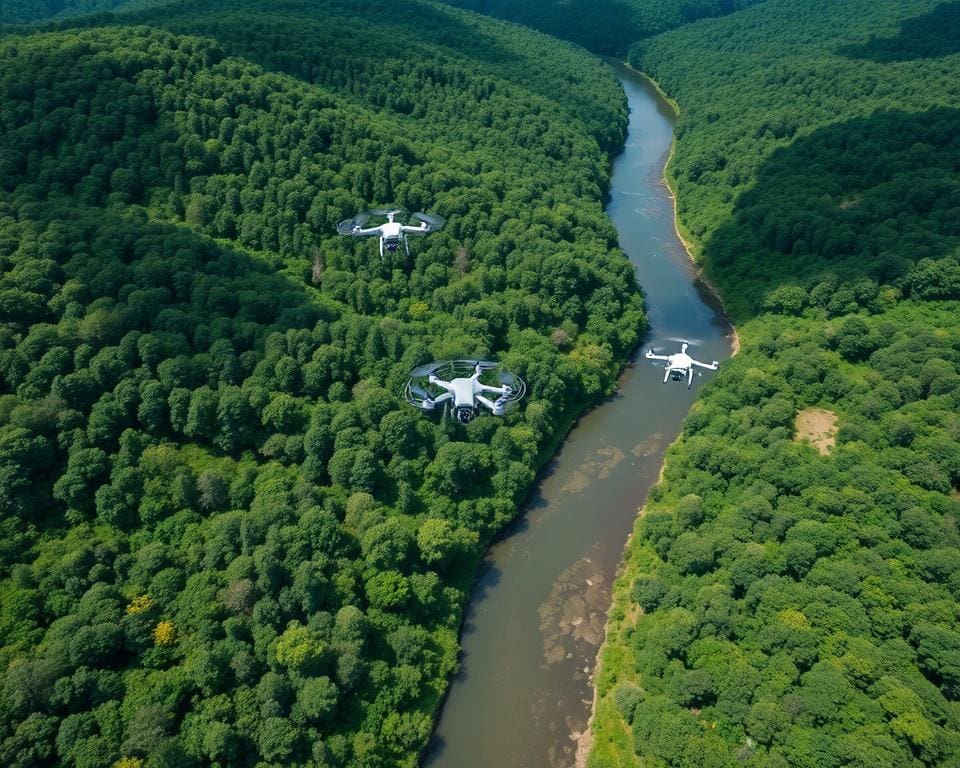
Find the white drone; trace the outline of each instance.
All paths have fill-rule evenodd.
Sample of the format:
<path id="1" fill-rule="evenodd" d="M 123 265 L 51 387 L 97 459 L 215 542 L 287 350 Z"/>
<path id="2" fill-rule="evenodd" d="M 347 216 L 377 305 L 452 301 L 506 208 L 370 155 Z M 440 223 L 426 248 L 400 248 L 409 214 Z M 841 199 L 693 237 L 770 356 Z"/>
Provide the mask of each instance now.
<path id="1" fill-rule="evenodd" d="M 454 419 L 463 424 L 470 422 L 477 413 L 477 407 L 481 406 L 496 416 L 503 416 L 511 406 L 522 398 L 526 390 L 526 385 L 520 377 L 500 367 L 499 362 L 456 360 L 429 363 L 412 371 L 404 390 L 404 396 L 408 403 L 426 412 L 434 412 L 438 405 L 444 404 L 445 409 L 452 400 Z M 481 376 L 489 372 L 488 378 L 496 378 L 500 386 L 489 385 L 480 381 Z M 497 395 L 495 400 L 486 395 Z"/>
<path id="2" fill-rule="evenodd" d="M 426 234 L 440 229 L 446 221 L 438 215 L 422 213 L 409 214 L 404 208 L 387 209 L 382 208 L 360 212 L 352 218 L 340 222 L 337 226 L 338 234 L 356 237 L 378 235 L 380 255 L 384 257 L 384 251 L 395 252 L 402 243 L 406 253 L 409 257 L 408 234 Z M 386 217 L 386 221 L 376 226 L 364 227 L 372 217 Z M 418 225 L 403 224 L 404 219 L 418 221 Z"/>
<path id="3" fill-rule="evenodd" d="M 686 353 L 689 346 L 688 342 L 682 342 L 681 351 L 670 355 L 657 355 L 652 348 L 646 352 L 645 357 L 650 360 L 666 361 L 665 369 L 664 384 L 669 380 L 680 382 L 686 378 L 689 390 L 692 385 L 694 366 L 714 371 L 718 369 L 718 362 L 714 361 L 709 364 L 698 361 Z"/>

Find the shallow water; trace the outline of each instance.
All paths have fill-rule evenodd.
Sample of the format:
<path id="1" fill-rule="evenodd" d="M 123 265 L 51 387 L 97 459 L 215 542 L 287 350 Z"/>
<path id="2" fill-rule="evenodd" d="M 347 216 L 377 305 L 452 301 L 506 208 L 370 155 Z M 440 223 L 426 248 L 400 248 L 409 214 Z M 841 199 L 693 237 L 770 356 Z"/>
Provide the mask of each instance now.
<path id="1" fill-rule="evenodd" d="M 699 360 L 722 360 L 730 355 L 729 327 L 695 279 L 696 273 L 675 233 L 671 197 L 661 177 L 672 139 L 672 112 L 648 82 L 625 67 L 614 67 L 628 97 L 631 111 L 626 147 L 614 164 L 608 210 L 646 295 L 651 334 L 619 380 L 618 394 L 580 419 L 561 448 L 542 473 L 529 504 L 507 536 L 490 550 L 475 585 L 463 630 L 461 668 L 453 682 L 423 764 L 429 768 L 565 768 L 574 764 L 576 737 L 586 726 L 592 699 L 592 672 L 610 601 L 610 587 L 636 513 L 658 475 L 664 451 L 679 432 L 680 425 L 705 378 L 695 378 L 692 391 L 679 383 L 662 384 L 663 371 L 641 358 L 647 346 L 673 351 L 680 346 L 671 337 L 697 343 L 689 352 Z"/>

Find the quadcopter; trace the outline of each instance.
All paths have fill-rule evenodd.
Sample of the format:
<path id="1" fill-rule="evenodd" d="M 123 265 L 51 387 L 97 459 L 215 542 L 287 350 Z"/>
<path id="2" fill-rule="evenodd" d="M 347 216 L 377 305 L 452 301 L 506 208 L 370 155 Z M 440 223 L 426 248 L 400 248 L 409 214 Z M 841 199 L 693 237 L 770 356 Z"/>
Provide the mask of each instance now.
<path id="1" fill-rule="evenodd" d="M 664 380 L 664 384 L 669 380 L 681 382 L 686 378 L 689 390 L 692 385 L 694 366 L 715 371 L 718 367 L 718 362 L 714 361 L 709 364 L 698 361 L 687 354 L 688 342 L 682 342 L 681 351 L 670 355 L 657 355 L 652 348 L 646 352 L 645 357 L 650 360 L 660 360 L 666 362 Z"/>
<path id="2" fill-rule="evenodd" d="M 446 408 L 452 400 L 454 418 L 463 425 L 469 422 L 477 415 L 478 406 L 482 406 L 495 416 L 503 416 L 510 407 L 522 398 L 526 390 L 526 385 L 520 377 L 500 367 L 499 362 L 456 360 L 429 363 L 412 371 L 404 390 L 404 398 L 412 405 L 426 412 L 433 412 L 440 403 Z M 481 376 L 489 373 L 488 378 L 496 378 L 500 386 L 489 385 L 480 381 Z M 486 395 L 497 395 L 495 400 Z"/>
<path id="3" fill-rule="evenodd" d="M 353 218 L 342 221 L 337 225 L 338 234 L 359 237 L 378 235 L 381 259 L 385 250 L 392 253 L 396 251 L 402 242 L 406 253 L 409 257 L 408 234 L 426 234 L 440 229 L 445 224 L 445 219 L 437 215 L 422 213 L 409 214 L 404 208 L 380 208 L 358 213 Z M 364 227 L 372 217 L 386 217 L 386 221 L 376 226 Z M 403 219 L 419 221 L 419 225 L 404 224 Z"/>

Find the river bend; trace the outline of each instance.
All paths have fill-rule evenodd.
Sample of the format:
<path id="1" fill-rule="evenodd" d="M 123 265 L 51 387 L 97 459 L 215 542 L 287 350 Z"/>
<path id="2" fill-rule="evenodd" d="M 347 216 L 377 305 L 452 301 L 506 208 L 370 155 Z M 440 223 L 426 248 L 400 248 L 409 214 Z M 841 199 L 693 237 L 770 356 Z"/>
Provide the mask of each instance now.
<path id="1" fill-rule="evenodd" d="M 530 502 L 506 537 L 491 548 L 478 575 L 463 628 L 461 668 L 453 682 L 424 761 L 427 768 L 568 768 L 574 764 L 577 734 L 585 728 L 592 700 L 592 670 L 603 632 L 613 578 L 638 509 L 657 478 L 666 447 L 674 440 L 704 378 L 695 378 L 692 392 L 680 383 L 662 384 L 662 371 L 642 359 L 642 348 L 620 377 L 617 395 L 582 417 L 541 475 Z M 731 352 L 730 329 L 703 288 L 675 230 L 672 199 L 661 178 L 672 140 L 673 112 L 647 81 L 624 66 L 614 67 L 627 95 L 631 113 L 626 146 L 613 165 L 608 213 L 618 229 L 621 246 L 635 266 L 646 299 L 651 331 L 643 347 L 677 348 L 670 338 L 695 340 L 694 358 L 724 360 Z"/>

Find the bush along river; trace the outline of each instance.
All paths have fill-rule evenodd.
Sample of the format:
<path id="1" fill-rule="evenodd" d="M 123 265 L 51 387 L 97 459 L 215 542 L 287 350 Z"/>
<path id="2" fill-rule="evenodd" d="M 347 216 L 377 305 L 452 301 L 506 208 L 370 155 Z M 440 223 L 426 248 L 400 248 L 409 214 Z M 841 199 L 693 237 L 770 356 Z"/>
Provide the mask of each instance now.
<path id="1" fill-rule="evenodd" d="M 731 354 L 733 332 L 702 284 L 675 229 L 673 199 L 661 176 L 672 142 L 673 112 L 649 82 L 625 66 L 614 66 L 626 92 L 631 110 L 626 146 L 613 165 L 608 211 L 619 232 L 620 245 L 634 263 L 646 300 L 651 332 L 619 379 L 617 394 L 582 417 L 541 475 L 529 503 L 506 537 L 491 548 L 480 570 L 462 631 L 461 669 L 453 682 L 422 764 L 428 768 L 566 768 L 574 765 L 578 735 L 586 728 L 593 696 L 593 667 L 603 635 L 613 578 L 638 510 L 659 473 L 665 449 L 678 434 L 683 419 L 710 372 L 694 378 L 692 391 L 683 383 L 663 382 L 663 371 L 642 357 L 650 346 L 668 354 L 679 350 L 681 338 L 692 342 L 690 353 L 700 361 L 722 360 Z"/>

